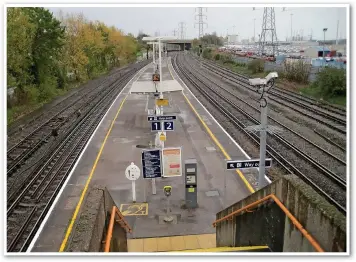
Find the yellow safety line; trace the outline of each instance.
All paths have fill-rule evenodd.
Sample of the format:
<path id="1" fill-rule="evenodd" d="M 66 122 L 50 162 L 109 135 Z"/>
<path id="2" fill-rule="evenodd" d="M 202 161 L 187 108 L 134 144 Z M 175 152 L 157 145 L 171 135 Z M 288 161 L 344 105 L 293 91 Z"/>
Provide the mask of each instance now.
<path id="1" fill-rule="evenodd" d="M 212 139 L 222 152 L 226 158 L 226 159 L 231 160 L 231 158 L 228 154 L 223 147 L 216 138 L 212 132 L 203 120 L 189 100 L 184 93 L 183 91 L 182 93 L 183 95 L 192 109 L 193 110 L 200 121 L 206 129 L 208 133 Z M 239 169 L 237 169 L 235 170 L 240 177 L 243 181 L 251 193 L 254 193 L 255 191 L 253 188 L 242 173 Z M 169 71 L 173 79 L 174 79 L 169 66 L 168 67 Z"/>
<path id="2" fill-rule="evenodd" d="M 81 195 L 70 223 L 65 236 L 62 242 L 59 252 L 63 252 L 67 243 L 69 237 L 78 214 L 85 195 L 95 170 L 98 162 L 102 153 L 103 149 L 110 134 L 114 124 L 117 118 L 128 95 L 127 94 L 121 103 L 121 104 L 115 116 L 107 133 L 99 151 L 86 183 Z"/>
<path id="3" fill-rule="evenodd" d="M 183 95 L 192 109 L 193 110 L 200 121 L 206 129 L 208 133 L 212 139 L 222 152 L 226 158 L 226 159 L 231 160 L 231 158 L 217 139 L 198 113 L 194 107 L 184 93 L 182 92 Z M 239 169 L 237 169 L 235 170 L 240 177 L 243 181 L 251 193 L 254 193 L 255 191 L 253 188 L 242 173 Z"/>
<path id="4" fill-rule="evenodd" d="M 169 65 L 168 64 L 168 60 L 167 62 L 167 66 L 171 76 L 174 81 L 174 78 L 170 69 Z"/>
<path id="5" fill-rule="evenodd" d="M 194 249 L 188 250 L 190 249 L 185 250 L 175 251 L 168 251 L 171 252 L 220 252 L 239 251 L 250 251 L 257 250 L 266 249 L 269 247 L 267 246 L 242 246 L 240 247 L 222 247 L 206 248 Z"/>

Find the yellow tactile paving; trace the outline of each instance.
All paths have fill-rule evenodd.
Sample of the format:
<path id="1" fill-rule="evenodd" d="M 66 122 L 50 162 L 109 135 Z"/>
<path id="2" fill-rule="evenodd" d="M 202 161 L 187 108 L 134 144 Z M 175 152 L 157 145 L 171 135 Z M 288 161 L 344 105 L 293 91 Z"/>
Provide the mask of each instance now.
<path id="1" fill-rule="evenodd" d="M 185 248 L 184 237 L 182 236 L 173 236 L 175 237 L 170 237 L 171 249 L 173 251 L 177 251 L 186 249 Z"/>
<path id="2" fill-rule="evenodd" d="M 128 247 L 128 251 L 131 252 L 143 252 L 143 248 L 144 244 L 143 243 L 143 239 L 129 239 L 127 242 Z"/>
<path id="3" fill-rule="evenodd" d="M 163 237 L 161 238 L 157 238 L 157 251 L 159 252 L 164 251 L 168 251 L 172 250 L 170 238 L 171 240 L 171 237 Z"/>
<path id="4" fill-rule="evenodd" d="M 197 237 L 199 244 L 200 248 L 215 248 L 216 246 L 216 234 L 206 234 L 202 235 L 197 235 Z"/>
<path id="5" fill-rule="evenodd" d="M 128 239 L 128 252 L 160 252 L 175 251 L 194 250 L 201 249 L 216 248 L 216 234 L 203 234 L 201 235 L 190 235 L 182 236 L 162 237 L 154 238 L 132 239 Z"/>
<path id="6" fill-rule="evenodd" d="M 184 250 L 180 252 L 234 252 L 232 251 L 240 252 L 238 251 L 252 252 L 257 250 L 266 249 L 269 247 L 267 246 L 248 246 L 246 247 L 225 247 L 209 248 L 203 249 L 205 248 L 200 249 L 188 250 Z"/>
<path id="7" fill-rule="evenodd" d="M 157 242 L 157 238 L 145 238 L 143 241 L 143 251 L 146 252 L 157 252 L 157 247 L 158 249 Z"/>
<path id="8" fill-rule="evenodd" d="M 189 236 L 184 236 L 185 248 L 186 249 L 196 249 L 200 248 L 197 236 L 195 235 L 187 235 Z"/>

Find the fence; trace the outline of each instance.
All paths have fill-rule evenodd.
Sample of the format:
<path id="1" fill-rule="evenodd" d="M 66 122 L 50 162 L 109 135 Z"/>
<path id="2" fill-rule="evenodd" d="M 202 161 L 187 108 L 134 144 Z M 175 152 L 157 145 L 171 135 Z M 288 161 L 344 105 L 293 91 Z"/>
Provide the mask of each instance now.
<path id="1" fill-rule="evenodd" d="M 305 59 L 303 60 L 311 64 L 312 66 L 308 78 L 310 82 L 312 82 L 316 80 L 317 73 L 321 71 L 323 65 L 323 61 L 321 60 L 317 60 Z M 283 69 L 283 61 L 286 59 L 279 57 L 277 57 L 276 62 L 265 61 L 264 67 L 264 71 L 282 71 Z M 334 67 L 340 69 L 342 69 L 340 68 L 346 69 L 346 65 L 342 62 L 336 61 L 328 61 L 330 62 L 326 62 L 325 66 L 330 67 Z M 235 62 L 240 63 L 247 64 L 254 59 L 251 59 L 253 58 L 234 56 L 236 55 L 232 55 L 232 58 Z"/>

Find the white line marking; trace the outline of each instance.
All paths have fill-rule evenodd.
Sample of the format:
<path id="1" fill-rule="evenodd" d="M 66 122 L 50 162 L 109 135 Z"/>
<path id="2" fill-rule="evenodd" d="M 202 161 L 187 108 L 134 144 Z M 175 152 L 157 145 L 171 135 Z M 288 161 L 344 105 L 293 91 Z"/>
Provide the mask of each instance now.
<path id="1" fill-rule="evenodd" d="M 147 93 L 146 97 L 146 101 L 145 112 L 149 111 L 148 110 L 148 108 L 149 96 Z"/>
<path id="2" fill-rule="evenodd" d="M 175 71 L 172 65 L 171 58 L 171 56 L 169 60 L 169 64 L 170 66 L 172 71 L 175 75 L 190 93 L 201 106 L 209 115 L 215 122 L 223 131 L 231 140 L 239 149 L 245 156 L 247 158 L 250 160 L 251 158 L 236 141 L 230 136 L 227 132 L 218 122 L 211 114 L 201 103 L 195 96 L 178 75 Z M 265 175 L 265 179 L 270 183 L 273 182 L 266 176 Z M 259 170 L 258 168 L 255 169 Z"/>
<path id="3" fill-rule="evenodd" d="M 31 242 L 26 252 L 27 253 L 31 252 L 31 251 L 42 231 L 53 210 L 55 206 L 59 200 L 70 179 L 82 157 L 87 148 L 98 129 L 108 113 L 111 109 L 111 108 L 115 103 L 123 91 L 128 87 L 139 74 L 143 72 L 141 71 L 145 69 L 151 64 L 149 64 L 143 68 L 138 72 L 134 75 L 134 76 L 125 86 L 120 92 L 112 103 L 111 105 L 101 120 L 91 136 L 88 141 L 77 160 L 66 180 L 57 196 L 47 214 L 45 218 L 41 224 L 35 236 Z"/>

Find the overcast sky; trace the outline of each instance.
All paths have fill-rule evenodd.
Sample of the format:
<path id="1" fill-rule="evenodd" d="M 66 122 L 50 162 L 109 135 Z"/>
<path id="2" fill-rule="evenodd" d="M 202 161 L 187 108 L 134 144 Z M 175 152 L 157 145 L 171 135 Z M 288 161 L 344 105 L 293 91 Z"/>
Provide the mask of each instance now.
<path id="1" fill-rule="evenodd" d="M 178 30 L 179 22 L 185 22 L 186 34 L 186 38 L 194 38 L 198 36 L 198 25 L 194 29 L 195 17 L 195 8 L 181 7 L 160 7 L 156 8 L 148 7 L 89 7 L 65 8 L 67 7 L 55 8 L 51 7 L 50 10 L 56 15 L 60 9 L 65 13 L 83 13 L 86 18 L 90 20 L 98 20 L 103 22 L 108 25 L 113 25 L 127 33 L 131 33 L 137 35 L 140 30 L 153 36 L 156 31 L 160 31 L 160 35 L 168 35 L 172 36 L 174 29 Z M 326 35 L 326 39 L 336 39 L 337 23 L 339 19 L 339 38 L 345 38 L 347 29 L 346 24 L 347 19 L 346 14 L 347 8 L 323 7 L 314 7 L 302 8 L 294 7 L 285 9 L 289 11 L 282 12 L 282 8 L 275 8 L 275 13 L 277 36 L 279 40 L 284 40 L 291 35 L 291 13 L 293 14 L 292 19 L 292 31 L 304 30 L 304 36 L 310 35 L 312 29 L 313 34 L 313 39 L 323 39 L 323 28 L 328 28 Z M 206 12 L 205 8 L 202 12 L 208 16 L 205 21 L 209 24 L 203 33 L 216 31 L 218 35 L 226 36 L 228 30 L 229 35 L 234 32 L 238 34 L 240 39 L 253 37 L 254 27 L 254 18 L 256 19 L 255 24 L 255 33 L 257 38 L 262 29 L 263 12 L 263 8 L 253 11 L 252 7 L 208 7 Z"/>

